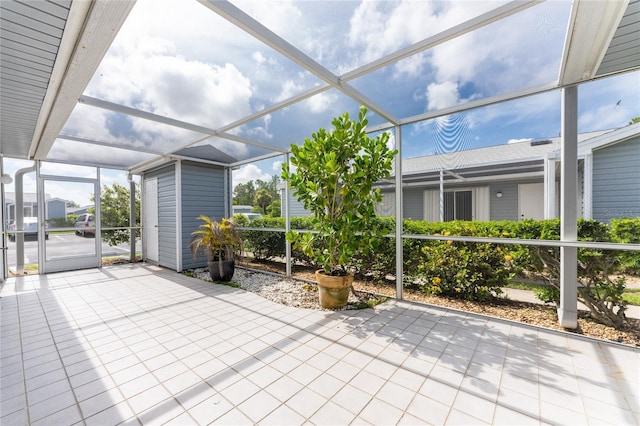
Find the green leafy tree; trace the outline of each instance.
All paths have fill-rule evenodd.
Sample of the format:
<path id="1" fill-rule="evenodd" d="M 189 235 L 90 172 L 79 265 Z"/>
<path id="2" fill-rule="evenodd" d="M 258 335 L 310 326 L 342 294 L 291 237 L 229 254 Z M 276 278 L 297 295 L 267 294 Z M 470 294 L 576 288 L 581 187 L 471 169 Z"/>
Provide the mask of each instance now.
<path id="1" fill-rule="evenodd" d="M 102 228 L 125 228 L 130 226 L 130 190 L 124 186 L 114 183 L 112 186 L 104 185 L 101 192 L 101 224 Z M 113 246 L 131 241 L 129 229 L 103 229 L 101 233 L 102 240 Z M 135 201 L 135 211 L 136 223 L 132 226 L 138 226 L 140 222 L 140 193 L 139 188 L 136 188 Z M 94 201 L 93 195 L 90 201 Z"/>
<path id="2" fill-rule="evenodd" d="M 280 179 L 278 176 L 272 176 L 270 179 L 265 181 L 260 179 L 250 181 L 243 184 L 238 184 L 234 190 L 233 205 L 247 205 L 255 207 L 251 210 L 255 213 L 268 214 L 275 216 L 280 214 L 279 194 L 277 189 Z M 271 209 L 277 213 L 270 213 L 269 206 L 276 201 L 279 203 Z"/>
<path id="3" fill-rule="evenodd" d="M 281 215 L 281 203 L 280 199 L 274 199 L 268 207 L 266 208 L 268 216 L 275 217 L 280 217 Z"/>
<path id="4" fill-rule="evenodd" d="M 253 180 L 243 184 L 242 183 L 238 184 L 234 190 L 234 194 L 233 205 L 253 205 L 253 201 L 255 197 L 256 190 Z"/>
<path id="5" fill-rule="evenodd" d="M 254 199 L 254 205 L 260 208 L 262 214 L 267 214 L 267 208 L 271 203 L 273 199 L 272 195 L 264 188 L 259 188 L 256 192 Z"/>
<path id="6" fill-rule="evenodd" d="M 640 116 L 633 118 L 629 121 L 629 125 L 630 125 L 640 122 Z"/>
<path id="7" fill-rule="evenodd" d="M 376 218 L 375 207 L 382 199 L 380 189 L 373 186 L 379 181 L 390 177 L 394 158 L 397 152 L 388 146 L 389 134 L 384 132 L 375 138 L 368 137 L 365 130 L 368 123 L 366 107 L 361 107 L 357 120 L 351 120 L 347 112 L 332 121 L 334 128 L 331 132 L 321 128 L 304 142 L 303 146 L 291 145 L 291 163 L 295 169 L 283 164 L 282 178 L 290 185 L 294 197 L 313 213 L 312 224 L 318 234 L 288 232 L 285 238 L 322 266 L 326 274 L 345 275 L 353 268 L 354 257 L 360 253 L 375 250 L 387 230 L 373 225 Z"/>

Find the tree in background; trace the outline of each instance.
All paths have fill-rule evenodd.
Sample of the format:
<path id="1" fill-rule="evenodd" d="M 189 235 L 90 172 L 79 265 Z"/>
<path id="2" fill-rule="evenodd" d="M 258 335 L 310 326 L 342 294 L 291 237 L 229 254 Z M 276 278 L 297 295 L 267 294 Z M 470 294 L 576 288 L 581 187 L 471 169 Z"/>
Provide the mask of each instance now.
<path id="1" fill-rule="evenodd" d="M 111 230 L 103 228 L 128 228 L 130 225 L 130 190 L 124 186 L 114 183 L 112 186 L 104 185 L 101 192 L 101 225 L 103 229 L 101 232 L 102 240 L 113 246 L 131 241 L 129 229 L 115 229 Z M 140 222 L 140 192 L 139 187 L 136 187 L 135 202 L 135 211 L 136 223 L 132 226 L 139 226 Z M 92 196 L 90 201 L 95 201 L 94 196 Z"/>
<path id="2" fill-rule="evenodd" d="M 267 214 L 272 217 L 280 217 L 281 215 L 281 203 L 280 199 L 274 199 L 271 203 L 267 208 Z"/>
<path id="3" fill-rule="evenodd" d="M 233 205 L 253 205 L 253 201 L 255 197 L 256 189 L 252 180 L 248 182 L 243 184 L 241 183 L 236 186 L 234 190 Z"/>
<path id="4" fill-rule="evenodd" d="M 267 208 L 272 202 L 273 198 L 266 189 L 260 187 L 256 192 L 254 199 L 253 206 L 257 206 L 261 209 L 261 213 L 267 215 Z"/>
<path id="5" fill-rule="evenodd" d="M 238 184 L 234 190 L 233 205 L 246 205 L 253 206 L 253 212 L 276 217 L 280 215 L 281 208 L 280 205 L 280 197 L 278 193 L 277 187 L 280 181 L 279 176 L 275 175 L 266 181 L 259 179 Z"/>
<path id="6" fill-rule="evenodd" d="M 629 124 L 630 125 L 640 122 L 640 116 L 637 117 L 633 118 L 629 121 L 628 125 Z"/>

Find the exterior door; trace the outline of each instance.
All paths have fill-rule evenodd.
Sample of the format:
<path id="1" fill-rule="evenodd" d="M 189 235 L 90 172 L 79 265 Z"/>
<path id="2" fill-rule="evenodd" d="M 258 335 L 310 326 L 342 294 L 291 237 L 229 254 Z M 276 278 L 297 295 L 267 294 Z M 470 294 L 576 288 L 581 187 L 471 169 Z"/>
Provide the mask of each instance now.
<path id="1" fill-rule="evenodd" d="M 43 273 L 48 273 L 99 267 L 101 263 L 100 225 L 98 219 L 89 224 L 83 224 L 83 234 L 78 234 L 75 223 L 70 223 L 67 218 L 65 209 L 58 209 L 48 205 L 44 210 L 44 214 L 38 216 L 38 231 L 41 254 Z M 99 217 L 97 198 L 93 194 L 99 194 L 99 185 L 96 179 L 75 178 L 49 176 L 41 178 L 41 186 L 43 194 L 59 192 L 59 188 L 63 188 L 69 200 L 80 199 L 94 199 L 93 204 L 86 207 L 92 210 L 95 217 Z"/>
<path id="2" fill-rule="evenodd" d="M 518 184 L 518 200 L 519 220 L 529 219 L 542 220 L 544 219 L 544 183 L 536 183 L 532 184 Z"/>
<path id="3" fill-rule="evenodd" d="M 143 220 L 143 236 L 145 257 L 146 261 L 159 262 L 159 240 L 158 217 L 158 182 L 157 178 L 144 179 Z"/>

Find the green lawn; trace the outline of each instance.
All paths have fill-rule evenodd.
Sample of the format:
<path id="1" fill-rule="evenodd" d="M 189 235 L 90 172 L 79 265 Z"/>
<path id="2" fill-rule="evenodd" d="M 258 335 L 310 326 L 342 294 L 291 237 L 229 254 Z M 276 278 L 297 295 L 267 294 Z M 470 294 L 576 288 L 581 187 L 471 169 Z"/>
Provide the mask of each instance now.
<path id="1" fill-rule="evenodd" d="M 633 305 L 640 306 L 640 289 L 635 288 L 633 289 L 626 289 L 624 293 L 623 294 L 623 298 L 628 304 Z"/>

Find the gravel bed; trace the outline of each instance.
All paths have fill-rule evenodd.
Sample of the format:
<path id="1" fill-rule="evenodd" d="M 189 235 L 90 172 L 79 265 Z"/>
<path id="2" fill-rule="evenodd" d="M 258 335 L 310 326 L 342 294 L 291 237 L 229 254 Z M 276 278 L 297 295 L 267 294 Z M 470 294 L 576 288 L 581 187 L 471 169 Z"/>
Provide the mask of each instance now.
<path id="1" fill-rule="evenodd" d="M 231 282 L 236 284 L 243 289 L 257 294 L 271 301 L 289 306 L 309 309 L 322 310 L 318 300 L 318 291 L 316 283 L 309 283 L 299 280 L 293 280 L 270 274 L 252 271 L 240 268 L 236 268 Z M 352 292 L 349 296 L 348 304 L 342 309 L 361 309 L 370 300 L 377 297 L 364 292 Z M 212 281 L 207 268 L 202 268 L 193 270 L 193 275 L 198 278 L 207 281 Z"/>

